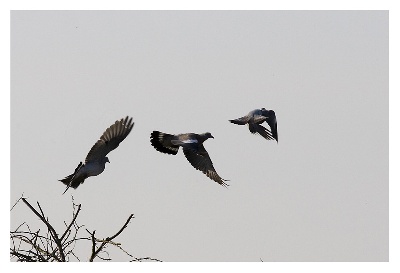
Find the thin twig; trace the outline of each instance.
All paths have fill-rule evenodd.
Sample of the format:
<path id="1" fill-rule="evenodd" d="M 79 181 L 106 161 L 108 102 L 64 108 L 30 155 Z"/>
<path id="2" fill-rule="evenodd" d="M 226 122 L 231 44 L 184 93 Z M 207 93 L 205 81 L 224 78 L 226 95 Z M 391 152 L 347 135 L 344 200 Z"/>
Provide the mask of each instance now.
<path id="1" fill-rule="evenodd" d="M 162 262 L 161 260 L 154 258 L 149 257 L 146 257 L 142 258 L 135 258 L 130 261 L 131 262 L 143 262 L 141 261 L 146 260 L 153 261 Z"/>
<path id="2" fill-rule="evenodd" d="M 23 193 L 22 195 L 15 203 L 11 208 L 10 211 L 14 210 L 13 209 L 19 202 L 23 197 Z"/>
<path id="3" fill-rule="evenodd" d="M 68 232 L 75 221 L 79 213 L 81 208 L 81 204 L 79 204 L 78 207 L 77 211 L 74 216 L 71 222 L 63 234 L 60 239 L 61 241 L 63 240 L 65 236 Z"/>

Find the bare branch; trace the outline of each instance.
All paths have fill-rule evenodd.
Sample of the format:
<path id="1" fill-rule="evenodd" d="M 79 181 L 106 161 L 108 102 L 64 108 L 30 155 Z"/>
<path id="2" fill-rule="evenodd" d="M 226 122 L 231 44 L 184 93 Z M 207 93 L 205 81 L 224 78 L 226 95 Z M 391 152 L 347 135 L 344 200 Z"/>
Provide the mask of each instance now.
<path id="1" fill-rule="evenodd" d="M 92 262 L 97 253 L 96 254 L 95 246 L 96 248 L 96 243 L 94 235 L 95 235 L 95 231 L 94 230 L 92 234 L 91 232 L 92 246 L 92 253 L 90 258 L 89 261 Z"/>
<path id="2" fill-rule="evenodd" d="M 140 258 L 136 258 L 136 256 L 134 259 L 129 262 L 141 262 L 145 260 L 151 261 L 162 262 L 161 260 L 149 257 Z"/>
<path id="3" fill-rule="evenodd" d="M 122 232 L 127 226 L 132 218 L 134 218 L 134 216 L 132 213 L 128 218 L 125 224 L 124 225 L 115 235 L 105 239 L 109 241 L 111 241 L 112 240 L 121 234 Z"/>
<path id="4" fill-rule="evenodd" d="M 49 222 L 41 215 L 35 210 L 25 198 L 22 198 L 22 201 L 37 215 L 40 219 L 49 229 L 54 240 L 58 247 L 61 259 L 61 261 L 65 261 L 65 257 L 61 243 L 61 242 L 56 232 Z M 39 205 L 39 207 L 43 214 L 43 212 Z"/>
<path id="5" fill-rule="evenodd" d="M 71 222 L 63 234 L 60 239 L 62 241 L 66 235 L 70 230 L 72 226 L 75 222 L 78 215 L 81 209 L 81 204 L 79 204 L 78 207 L 77 211 L 74 216 Z"/>
<path id="6" fill-rule="evenodd" d="M 22 195 L 15 203 L 11 208 L 10 211 L 14 210 L 13 209 L 19 202 L 23 197 L 23 193 Z"/>
<path id="7" fill-rule="evenodd" d="M 92 254 L 89 261 L 92 262 L 93 262 L 94 259 L 103 248 L 115 238 L 120 234 L 122 233 L 122 232 L 127 226 L 132 218 L 134 218 L 134 216 L 132 213 L 128 218 L 127 220 L 120 230 L 114 235 L 103 240 L 101 244 L 97 250 L 95 250 L 95 236 L 94 238 L 95 231 L 91 234 L 92 236 Z"/>
<path id="8" fill-rule="evenodd" d="M 25 261 L 32 262 L 36 261 L 29 255 L 26 255 L 16 251 L 12 250 L 11 249 L 10 254 L 15 256 L 20 259 L 18 260 L 21 261 Z"/>
<path id="9" fill-rule="evenodd" d="M 76 205 L 72 196 L 72 205 L 73 207 L 72 218 L 70 222 L 63 221 L 65 229 L 60 237 L 49 221 L 39 203 L 37 202 L 38 209 L 36 209 L 22 196 L 14 205 L 11 210 L 22 200 L 47 228 L 41 232 L 41 228 L 36 231 L 31 230 L 30 226 L 25 222 L 19 225 L 14 231 L 10 231 L 10 255 L 15 260 L 24 262 L 43 262 L 54 261 L 63 262 L 73 260 L 82 261 L 74 252 L 77 242 L 86 241 L 91 242 L 91 251 L 89 259 L 92 262 L 96 258 L 107 261 L 112 261 L 107 248 L 109 246 L 116 247 L 122 251 L 131 258 L 130 262 L 137 261 L 161 261 L 150 257 L 140 258 L 135 257 L 122 248 L 121 243 L 112 241 L 121 234 L 127 227 L 130 222 L 135 216 L 131 214 L 121 228 L 115 234 L 104 239 L 96 238 L 96 231 L 90 232 L 87 228 L 86 230 L 90 235 L 86 237 L 78 236 L 80 231 L 84 225 L 79 225 L 76 221 L 81 209 L 81 205 Z"/>

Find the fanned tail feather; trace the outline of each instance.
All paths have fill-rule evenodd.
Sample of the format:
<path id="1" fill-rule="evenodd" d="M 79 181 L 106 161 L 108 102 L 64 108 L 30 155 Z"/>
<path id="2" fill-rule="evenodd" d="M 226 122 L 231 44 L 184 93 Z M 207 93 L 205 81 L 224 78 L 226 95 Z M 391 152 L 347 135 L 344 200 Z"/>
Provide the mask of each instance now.
<path id="1" fill-rule="evenodd" d="M 153 147 L 158 151 L 164 153 L 175 155 L 177 154 L 179 147 L 180 146 L 170 145 L 166 145 L 162 143 L 169 142 L 170 142 L 170 139 L 174 136 L 157 131 L 153 131 L 151 134 L 150 140 Z M 169 141 L 167 141 L 168 139 L 169 137 Z"/>

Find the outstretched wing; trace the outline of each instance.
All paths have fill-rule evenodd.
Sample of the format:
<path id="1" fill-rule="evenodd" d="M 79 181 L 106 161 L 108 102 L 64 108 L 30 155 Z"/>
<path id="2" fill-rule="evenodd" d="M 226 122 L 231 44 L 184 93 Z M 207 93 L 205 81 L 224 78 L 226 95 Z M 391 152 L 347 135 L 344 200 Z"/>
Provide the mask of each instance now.
<path id="1" fill-rule="evenodd" d="M 273 123 L 271 127 L 272 135 L 277 142 L 278 142 L 278 135 L 277 126 L 277 122 L 275 121 L 274 125 Z"/>
<path id="2" fill-rule="evenodd" d="M 257 133 L 261 135 L 263 137 L 268 140 L 272 140 L 273 138 L 273 137 L 270 131 L 261 125 L 252 123 L 249 124 L 249 129 L 252 134 Z"/>
<path id="3" fill-rule="evenodd" d="M 270 126 L 272 135 L 274 139 L 278 142 L 278 137 L 277 126 L 277 122 L 275 116 L 272 117 L 267 120 L 268 125 Z"/>
<path id="4" fill-rule="evenodd" d="M 93 161 L 97 161 L 103 158 L 111 151 L 118 147 L 121 142 L 125 139 L 132 129 L 134 124 L 132 121 L 132 118 L 127 117 L 124 119 L 118 120 L 112 125 L 108 128 L 106 130 L 100 138 L 93 146 L 89 152 L 85 160 L 85 163 Z"/>
<path id="5" fill-rule="evenodd" d="M 197 151 L 193 149 L 185 147 L 183 147 L 183 151 L 185 156 L 192 166 L 198 170 L 202 171 L 205 174 L 211 179 L 223 186 L 228 187 L 226 186 L 230 186 L 224 182 L 226 181 L 230 181 L 224 179 L 219 176 L 213 166 L 213 164 L 207 152 L 202 144 L 199 144 L 198 147 Z"/>

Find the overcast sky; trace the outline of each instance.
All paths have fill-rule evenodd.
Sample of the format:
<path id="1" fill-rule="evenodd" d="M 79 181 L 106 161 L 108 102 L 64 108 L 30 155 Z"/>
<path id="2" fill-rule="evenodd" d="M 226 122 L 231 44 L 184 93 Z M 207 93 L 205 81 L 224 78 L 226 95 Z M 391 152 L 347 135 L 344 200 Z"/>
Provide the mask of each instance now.
<path id="1" fill-rule="evenodd" d="M 113 235 L 133 212 L 135 218 L 118 239 L 128 251 L 138 257 L 148 256 L 166 261 L 334 261 L 389 261 L 389 153 L 388 122 L 389 24 L 387 11 L 202 11 L 116 11 L 112 12 L 62 11 L 12 11 L 11 16 L 11 206 L 23 194 L 32 204 L 38 200 L 53 225 L 60 230 L 71 217 L 71 196 L 83 207 L 77 222 L 102 237 Z M 220 186 L 192 167 L 181 151 L 175 156 L 159 153 L 150 144 L 150 134 L 154 129 L 168 133 L 211 132 L 215 138 L 207 140 L 204 144 L 220 176 L 230 180 L 228 189 Z M 88 179 L 76 190 L 71 189 L 62 196 L 65 186 L 58 180 L 72 173 L 107 127 L 127 115 L 132 116 L 135 124 L 131 133 L 109 156 L 110 162 L 102 174 Z M 246 127 L 227 122 L 260 107 L 275 110 L 278 122 L 279 144 L 251 134 Z M 42 226 L 22 203 L 11 212 L 11 230 L 26 220 L 33 228 Z M 111 254 L 115 261 L 128 260 L 124 253 L 116 252 Z M 88 256 L 87 249 L 81 249 L 82 256 Z"/>

